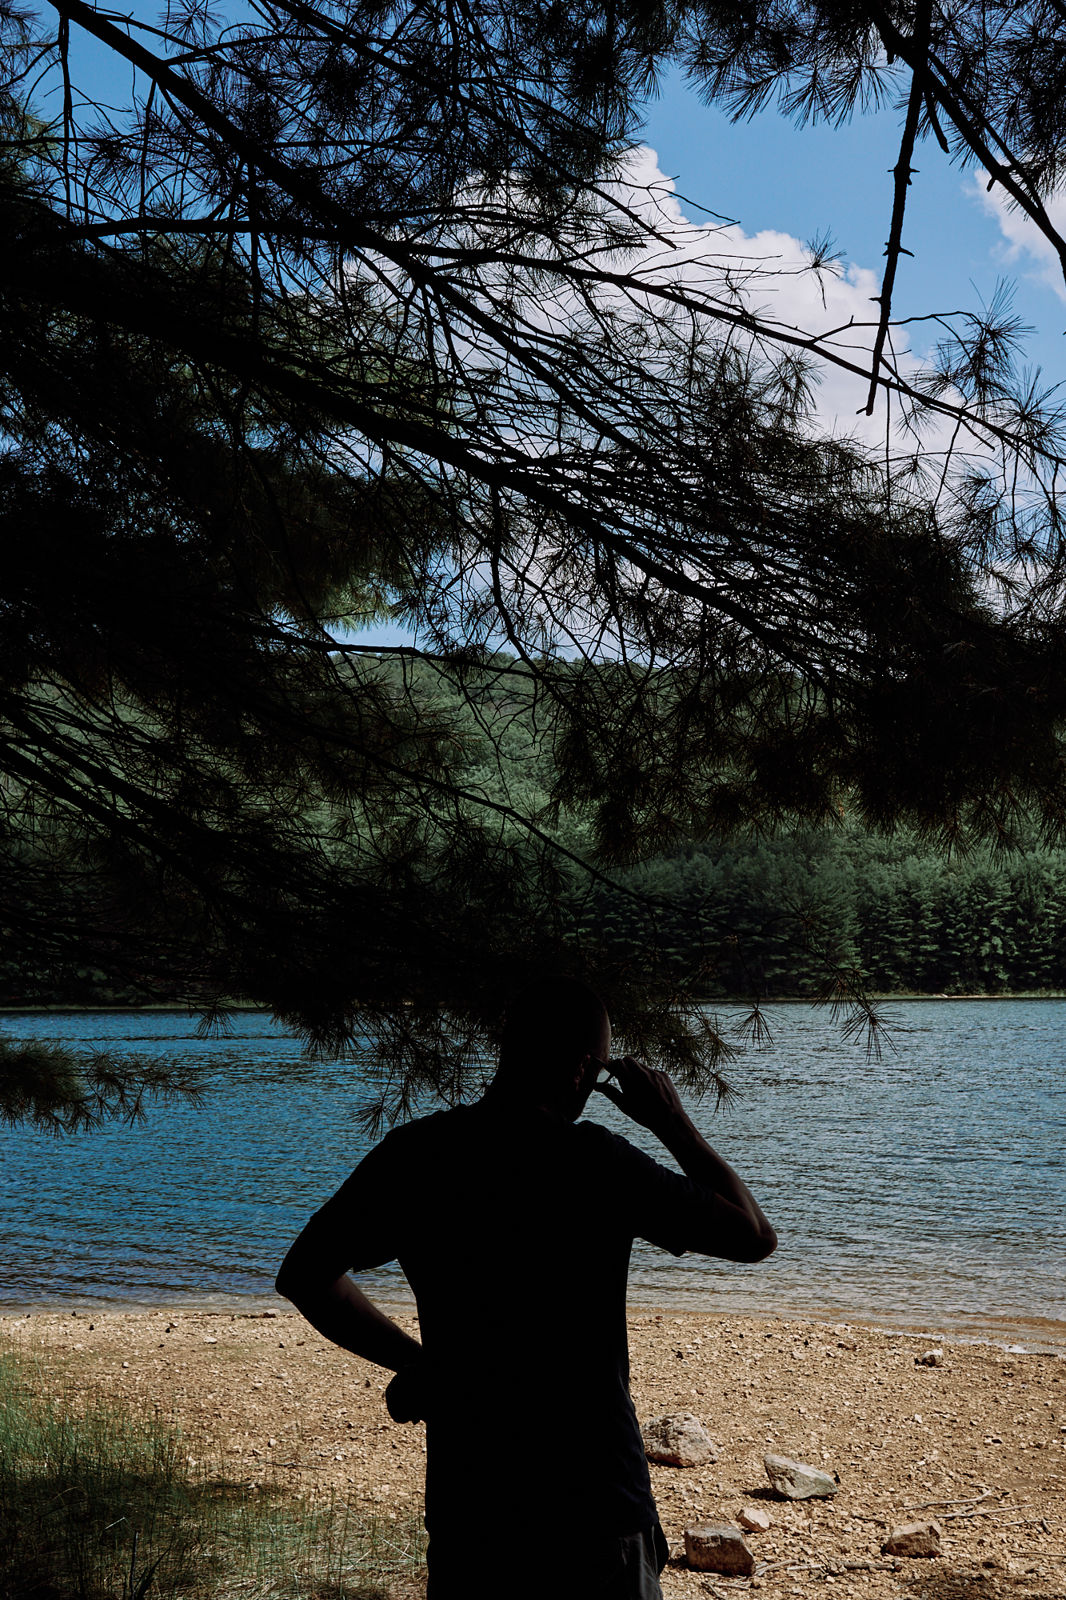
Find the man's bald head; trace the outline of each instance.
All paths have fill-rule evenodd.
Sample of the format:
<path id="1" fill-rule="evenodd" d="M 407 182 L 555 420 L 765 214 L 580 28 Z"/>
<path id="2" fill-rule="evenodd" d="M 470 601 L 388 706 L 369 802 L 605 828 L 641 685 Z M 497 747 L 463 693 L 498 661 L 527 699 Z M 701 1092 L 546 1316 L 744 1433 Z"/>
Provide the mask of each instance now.
<path id="1" fill-rule="evenodd" d="M 610 1047 L 610 1024 L 604 1001 L 585 982 L 563 976 L 540 979 L 517 994 L 507 1007 L 500 1047 L 498 1085 L 532 1098 L 552 1100 L 573 1095 L 575 1071 L 585 1059 L 606 1060 Z"/>

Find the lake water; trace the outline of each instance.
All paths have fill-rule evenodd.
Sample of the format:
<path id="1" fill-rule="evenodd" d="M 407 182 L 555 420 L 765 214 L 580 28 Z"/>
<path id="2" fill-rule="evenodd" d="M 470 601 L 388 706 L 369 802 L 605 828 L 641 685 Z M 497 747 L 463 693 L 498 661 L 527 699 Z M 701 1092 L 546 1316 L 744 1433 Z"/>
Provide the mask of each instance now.
<path id="1" fill-rule="evenodd" d="M 775 1043 L 743 1057 L 730 1072 L 743 1097 L 730 1109 L 693 1108 L 706 1137 L 745 1175 L 780 1234 L 777 1254 L 757 1267 L 670 1256 L 637 1242 L 631 1275 L 631 1301 L 699 1310 L 813 1315 L 1003 1339 L 1033 1348 L 1066 1348 L 1066 1001 L 923 1001 L 892 1006 L 894 1048 L 877 1061 L 843 1040 L 828 1015 L 795 1004 L 767 1008 Z M 237 1014 L 230 1038 L 198 1039 L 191 1019 L 169 1013 L 3 1016 L 0 1032 L 197 1064 L 205 1092 L 203 1104 L 150 1108 L 146 1124 L 57 1139 L 23 1130 L 0 1129 L 0 1307 L 229 1303 L 240 1297 L 270 1301 L 277 1264 L 308 1215 L 336 1188 L 368 1146 L 355 1117 L 364 1095 L 355 1067 L 307 1062 L 296 1042 L 258 1014 Z M 597 1096 L 596 1117 L 661 1156 L 655 1141 Z M 366 1286 L 390 1303 L 406 1299 L 406 1284 L 396 1267 L 367 1275 Z"/>

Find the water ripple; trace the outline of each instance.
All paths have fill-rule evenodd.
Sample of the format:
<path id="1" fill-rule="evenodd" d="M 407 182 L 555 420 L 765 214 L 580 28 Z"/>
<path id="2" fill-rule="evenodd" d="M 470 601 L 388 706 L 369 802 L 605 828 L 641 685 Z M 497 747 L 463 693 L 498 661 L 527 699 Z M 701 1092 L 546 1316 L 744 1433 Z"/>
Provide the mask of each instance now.
<path id="1" fill-rule="evenodd" d="M 752 1267 L 670 1256 L 638 1243 L 630 1283 L 635 1301 L 732 1311 L 793 1311 L 968 1328 L 1005 1318 L 1066 1320 L 1066 1088 L 1062 1073 L 1066 1002 L 928 1002 L 894 1006 L 896 1051 L 875 1062 L 842 1042 L 827 1014 L 796 1006 L 770 1008 L 774 1047 L 747 1055 L 733 1072 L 743 1097 L 718 1116 L 706 1105 L 693 1113 L 706 1135 L 749 1181 L 779 1232 L 780 1247 L 771 1261 Z M 342 1180 L 366 1148 L 355 1119 L 364 1094 L 354 1066 L 307 1062 L 297 1042 L 257 1014 L 238 1014 L 229 1037 L 198 1038 L 185 1015 L 91 1013 L 6 1017 L 3 1031 L 99 1047 L 128 1048 L 143 1056 L 198 1068 L 207 1094 L 203 1106 L 154 1107 L 145 1125 L 57 1139 L 20 1130 L 0 1130 L 0 1183 L 6 1220 L 0 1252 L 0 1304 L 84 1304 L 269 1294 L 278 1261 L 307 1216 Z M 656 1142 L 598 1101 L 596 1115 L 661 1157 Z M 377 1292 L 396 1298 L 404 1289 L 396 1268 L 375 1274 Z"/>

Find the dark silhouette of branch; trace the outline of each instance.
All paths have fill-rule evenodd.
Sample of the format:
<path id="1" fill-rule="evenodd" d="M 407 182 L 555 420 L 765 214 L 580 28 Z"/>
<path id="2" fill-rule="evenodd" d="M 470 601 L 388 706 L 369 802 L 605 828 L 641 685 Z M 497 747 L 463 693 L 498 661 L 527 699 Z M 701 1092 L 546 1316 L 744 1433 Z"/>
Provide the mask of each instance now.
<path id="1" fill-rule="evenodd" d="M 917 74 L 913 72 L 899 154 L 893 171 L 894 189 L 890 230 L 885 252 L 886 263 L 879 300 L 879 316 L 871 361 L 870 389 L 865 408 L 866 415 L 873 415 L 878 388 L 878 378 L 884 347 L 890 327 L 893 289 L 900 256 L 904 251 L 902 236 L 907 194 L 913 172 L 913 156 L 922 108 L 927 93 Z M 932 0 L 920 0 L 916 11 L 912 48 L 916 58 L 924 59 L 928 49 Z"/>
<path id="2" fill-rule="evenodd" d="M 233 993 L 261 1000 L 316 1047 L 355 1050 L 368 1036 L 401 1086 L 456 1084 L 440 1040 L 485 1040 L 509 987 L 559 966 L 601 982 L 636 1033 L 689 1073 L 708 1069 L 695 1029 L 676 1020 L 697 979 L 671 961 L 665 906 L 651 897 L 640 951 L 583 921 L 591 897 L 638 903 L 614 887 L 620 866 L 685 841 L 852 817 L 933 837 L 1007 836 L 1017 807 L 1065 829 L 1060 748 L 1066 692 L 1058 472 L 1066 465 L 1061 407 L 1018 374 L 1018 323 L 1003 306 L 936 317 L 939 347 L 927 373 L 893 352 L 892 302 L 916 142 L 928 127 L 957 154 L 989 154 L 1036 206 L 1056 171 L 1056 114 L 1039 89 L 1044 15 L 1016 0 L 995 38 L 976 8 L 923 9 L 906 29 L 895 12 L 710 4 L 674 15 L 650 6 L 601 31 L 595 11 L 496 5 L 353 14 L 323 0 L 280 0 L 218 29 L 205 12 L 142 26 L 78 0 L 55 0 L 61 37 L 12 47 L 0 187 L 6 250 L 0 258 L 0 534 L 6 558 L 0 698 L 0 868 L 8 874 L 18 972 L 61 987 L 86 965 L 136 994 L 162 990 L 211 1012 Z M 680 232 L 654 192 L 630 191 L 625 160 L 652 72 L 681 59 L 715 99 L 753 107 L 779 86 L 787 110 L 844 119 L 883 72 L 876 29 L 911 73 L 878 317 L 823 330 L 790 326 L 754 309 L 763 278 Z M 814 384 L 826 367 L 897 398 L 909 431 L 879 452 L 819 431 Z M 93 108 L 67 39 L 79 27 L 133 71 L 129 105 Z M 56 113 L 51 141 L 23 65 L 42 50 Z M 825 939 L 826 981 L 862 1012 L 861 981 Z M 361 628 L 388 617 L 408 628 L 412 644 L 382 649 Z M 941 431 L 920 448 L 920 419 Z"/>
<path id="3" fill-rule="evenodd" d="M 985 119 L 971 100 L 967 111 L 968 96 L 956 76 L 931 51 L 919 52 L 913 39 L 908 39 L 896 26 L 879 0 L 870 0 L 870 10 L 886 48 L 907 63 L 933 102 L 941 107 L 971 150 L 989 172 L 990 180 L 998 183 L 1052 245 L 1066 277 L 1066 241 L 1055 227 L 1043 203 L 1013 175 L 1020 167 L 1018 160 L 994 133 L 986 138 Z M 1003 149 L 1007 160 L 1002 161 L 993 153 L 993 141 Z"/>

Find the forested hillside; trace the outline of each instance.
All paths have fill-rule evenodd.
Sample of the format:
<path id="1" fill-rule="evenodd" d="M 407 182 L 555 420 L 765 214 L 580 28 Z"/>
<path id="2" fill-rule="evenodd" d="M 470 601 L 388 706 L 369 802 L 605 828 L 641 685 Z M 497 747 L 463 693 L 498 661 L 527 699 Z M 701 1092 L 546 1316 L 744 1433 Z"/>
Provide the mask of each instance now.
<path id="1" fill-rule="evenodd" d="M 585 894 L 575 912 L 577 926 L 605 936 L 638 964 L 644 951 L 665 951 L 680 972 L 702 971 L 700 989 L 709 996 L 798 995 L 823 993 L 832 970 L 859 972 L 872 992 L 997 993 L 1066 990 L 1066 850 L 1043 846 L 1036 830 L 1020 828 L 1011 849 L 996 853 L 984 847 L 950 855 L 921 841 L 908 829 L 878 836 L 846 822 L 828 829 L 807 828 L 770 837 L 694 842 L 612 875 L 620 889 L 603 884 Z M 505 701 L 487 686 L 486 705 L 497 728 L 503 723 L 504 764 L 479 764 L 476 735 L 471 744 L 471 781 L 535 814 L 552 788 L 550 717 L 509 684 Z M 594 846 L 580 813 L 571 812 L 556 822 L 555 833 L 583 855 Z"/>
<path id="2" fill-rule="evenodd" d="M 635 949 L 652 938 L 662 940 L 681 967 L 704 966 L 707 995 L 804 995 L 824 990 L 827 970 L 859 967 L 874 992 L 978 993 L 1066 989 L 1066 851 L 1044 849 L 1032 838 L 998 860 L 985 850 L 954 860 L 921 846 L 907 832 L 884 838 L 844 828 L 833 833 L 810 831 L 763 841 L 697 844 L 628 872 L 626 885 L 656 897 L 660 907 L 653 914 L 627 895 L 600 890 L 584 915 Z"/>
<path id="3" fill-rule="evenodd" d="M 631 971 L 653 956 L 707 997 L 799 995 L 823 993 L 835 970 L 857 977 L 873 992 L 996 993 L 1066 989 L 1066 850 L 1045 848 L 1034 831 L 998 857 L 983 849 L 949 858 L 902 830 L 886 837 L 844 824 L 750 839 L 696 841 L 628 868 L 604 867 L 604 880 L 592 886 L 579 874 L 560 882 L 555 914 L 572 938 L 595 931 Z M 584 857 L 597 848 L 582 810 L 552 808 L 554 727 L 550 710 L 510 673 L 511 657 L 467 671 L 463 685 L 434 663 L 376 663 L 385 680 L 401 675 L 421 699 L 424 715 L 452 729 L 471 807 L 487 796 L 499 807 L 500 836 L 522 849 L 520 817 L 531 817 L 555 840 Z M 140 1004 L 175 999 L 157 965 L 140 974 L 62 960 L 45 969 L 9 940 L 0 967 L 0 1004 Z M 90 878 L 71 871 L 56 923 L 93 907 L 97 893 Z M 330 816 L 318 810 L 307 818 L 325 840 L 331 833 Z M 39 836 L 29 856 L 46 849 Z M 477 915 L 473 904 L 455 910 Z M 47 849 L 63 848 L 53 836 Z"/>

